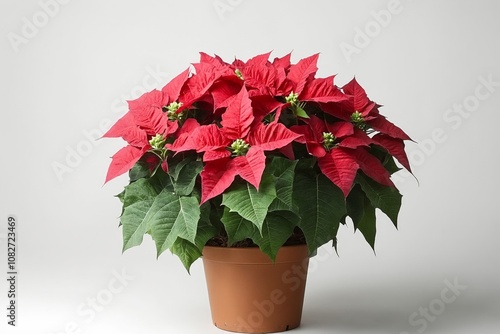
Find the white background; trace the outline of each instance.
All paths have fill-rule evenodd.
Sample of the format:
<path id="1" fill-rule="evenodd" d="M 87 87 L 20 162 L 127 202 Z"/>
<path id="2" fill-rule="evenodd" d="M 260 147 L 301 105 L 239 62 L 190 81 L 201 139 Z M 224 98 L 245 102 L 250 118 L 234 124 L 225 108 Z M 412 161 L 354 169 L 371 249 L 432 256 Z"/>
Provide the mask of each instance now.
<path id="1" fill-rule="evenodd" d="M 498 42 L 500 5 L 495 0 L 467 1 L 314 1 L 214 0 L 200 1 L 108 0 L 67 1 L 3 0 L 0 5 L 1 90 L 0 155 L 0 268 L 6 273 L 6 222 L 9 214 L 17 215 L 19 248 L 18 327 L 6 326 L 7 281 L 0 279 L 1 333 L 222 333 L 212 326 L 201 261 L 196 262 L 188 276 L 178 259 L 166 252 L 157 261 L 152 240 L 145 238 L 143 245 L 121 254 L 120 202 L 114 197 L 126 183 L 126 175 L 102 186 L 111 155 L 124 144 L 119 140 L 92 140 L 125 112 L 125 101 L 147 90 L 160 87 L 198 59 L 198 51 L 221 55 L 225 60 L 244 59 L 272 50 L 275 58 L 293 50 L 293 61 L 320 51 L 319 77 L 337 73 L 336 84 L 343 85 L 355 75 L 372 99 L 385 106 L 380 110 L 417 141 L 407 146 L 418 183 L 411 177 L 400 177 L 396 182 L 404 196 L 398 231 L 385 216 L 380 215 L 376 257 L 359 233 L 353 234 L 352 226 L 340 228 L 338 257 L 322 247 L 319 258 L 313 259 L 306 294 L 302 327 L 295 333 L 497 333 L 500 329 L 500 295 L 498 193 L 499 188 L 497 135 L 500 99 L 500 48 Z M 462 286 L 456 295 L 447 290 L 447 281 Z M 427 321 L 419 312 L 430 307 L 430 316 Z M 126 273 L 123 282 L 116 279 L 117 273 Z M 452 298 L 453 302 L 443 303 L 441 295 Z M 484 81 L 495 82 L 486 87 Z"/>

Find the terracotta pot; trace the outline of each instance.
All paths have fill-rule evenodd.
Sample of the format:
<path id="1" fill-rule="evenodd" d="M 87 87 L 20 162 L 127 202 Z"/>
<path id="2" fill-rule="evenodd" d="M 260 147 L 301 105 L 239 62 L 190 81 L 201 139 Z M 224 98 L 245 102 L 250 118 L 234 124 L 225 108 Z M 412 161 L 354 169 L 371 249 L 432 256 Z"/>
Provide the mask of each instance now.
<path id="1" fill-rule="evenodd" d="M 206 246 L 203 251 L 203 260 L 213 321 L 215 326 L 221 329 L 235 332 L 248 333 L 267 333 L 287 331 L 300 326 L 309 258 L 306 244 L 305 245 L 287 246 L 280 248 L 275 264 L 258 248 L 231 248 Z"/>

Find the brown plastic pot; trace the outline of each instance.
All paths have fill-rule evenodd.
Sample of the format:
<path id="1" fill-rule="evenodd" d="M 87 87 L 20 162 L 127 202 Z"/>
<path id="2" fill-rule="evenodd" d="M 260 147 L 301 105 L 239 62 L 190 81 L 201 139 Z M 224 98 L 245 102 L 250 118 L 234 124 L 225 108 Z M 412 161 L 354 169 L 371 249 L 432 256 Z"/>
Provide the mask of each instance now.
<path id="1" fill-rule="evenodd" d="M 243 333 L 265 333 L 282 332 L 296 328 L 300 326 L 309 258 L 307 245 L 284 246 L 279 250 L 275 264 L 257 247 L 245 248 L 234 248 L 206 246 L 203 250 L 203 259 L 213 323 L 217 327 L 224 330 Z"/>

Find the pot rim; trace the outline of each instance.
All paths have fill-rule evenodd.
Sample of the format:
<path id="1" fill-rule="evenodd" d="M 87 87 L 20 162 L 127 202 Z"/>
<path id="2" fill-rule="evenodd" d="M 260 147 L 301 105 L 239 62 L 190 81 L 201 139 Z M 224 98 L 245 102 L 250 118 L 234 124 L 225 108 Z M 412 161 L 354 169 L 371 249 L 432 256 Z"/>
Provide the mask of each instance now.
<path id="1" fill-rule="evenodd" d="M 282 246 L 279 250 L 274 263 L 272 261 L 268 256 L 261 251 L 259 247 L 232 247 L 210 246 L 204 246 L 202 259 L 204 261 L 208 261 L 230 263 L 242 265 L 249 264 L 254 264 L 273 265 L 279 263 L 296 263 L 309 258 L 307 244 Z"/>

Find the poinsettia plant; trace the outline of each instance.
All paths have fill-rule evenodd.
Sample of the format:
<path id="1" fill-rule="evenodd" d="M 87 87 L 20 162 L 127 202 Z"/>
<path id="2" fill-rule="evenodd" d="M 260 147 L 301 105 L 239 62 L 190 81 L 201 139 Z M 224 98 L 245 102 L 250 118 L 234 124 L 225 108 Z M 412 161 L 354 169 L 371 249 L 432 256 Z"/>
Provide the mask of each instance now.
<path id="1" fill-rule="evenodd" d="M 335 86 L 334 77 L 316 78 L 318 53 L 292 64 L 290 54 L 270 61 L 268 53 L 256 56 L 245 62 L 238 59 L 229 64 L 218 57 L 201 53 L 201 60 L 174 78 L 160 90 L 153 90 L 129 102 L 129 110 L 103 137 L 122 137 L 128 144 L 114 155 L 106 177 L 106 182 L 128 171 L 129 183 L 118 196 L 122 203 L 123 251 L 141 244 L 146 233 L 155 241 L 158 256 L 167 249 L 179 256 L 187 269 L 201 256 L 204 245 L 233 246 L 257 246 L 273 260 L 282 245 L 306 243 L 311 255 L 323 244 L 330 242 L 336 247 L 336 235 L 340 225 L 349 217 L 371 246 L 375 244 L 377 208 L 386 214 L 396 226 L 402 197 L 391 180 L 391 175 L 400 169 L 394 159 L 411 172 L 404 142 L 411 138 L 379 112 L 380 105 L 370 100 L 365 91 L 354 78 L 342 87 Z"/>

